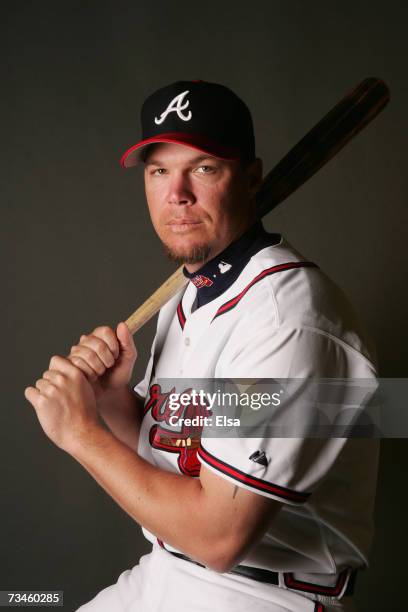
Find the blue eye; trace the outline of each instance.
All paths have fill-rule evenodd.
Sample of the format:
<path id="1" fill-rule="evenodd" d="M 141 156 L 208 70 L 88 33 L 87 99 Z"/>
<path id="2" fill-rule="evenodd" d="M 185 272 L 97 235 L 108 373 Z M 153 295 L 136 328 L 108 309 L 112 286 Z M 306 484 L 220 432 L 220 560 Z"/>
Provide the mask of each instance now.
<path id="1" fill-rule="evenodd" d="M 207 165 L 203 165 L 199 167 L 198 168 L 197 170 L 205 169 L 207 170 L 201 173 L 207 174 L 209 173 L 214 169 L 211 166 Z"/>

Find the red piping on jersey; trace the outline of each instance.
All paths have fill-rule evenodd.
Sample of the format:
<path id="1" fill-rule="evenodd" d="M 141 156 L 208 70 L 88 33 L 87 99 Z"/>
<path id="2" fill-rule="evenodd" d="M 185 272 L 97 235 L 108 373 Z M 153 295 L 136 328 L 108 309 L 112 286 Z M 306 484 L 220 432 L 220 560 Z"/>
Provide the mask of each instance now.
<path id="1" fill-rule="evenodd" d="M 324 612 L 325 608 L 324 608 L 323 604 L 316 602 L 315 605 L 314 612 Z"/>
<path id="2" fill-rule="evenodd" d="M 307 261 L 301 262 L 290 262 L 273 266 L 264 270 L 255 277 L 239 294 L 221 306 L 217 311 L 212 320 L 213 321 L 217 317 L 225 313 L 235 307 L 248 291 L 253 286 L 258 282 L 267 276 L 271 275 L 278 272 L 293 269 L 304 267 L 318 267 L 317 264 Z"/>
<path id="3" fill-rule="evenodd" d="M 306 502 L 311 493 L 294 491 L 285 487 L 270 483 L 254 476 L 251 476 L 237 469 L 218 459 L 207 451 L 201 445 L 198 450 L 198 455 L 209 465 L 215 468 L 219 471 L 245 484 L 257 489 L 297 503 L 302 503 Z"/>
<path id="4" fill-rule="evenodd" d="M 182 304 L 182 303 L 181 300 L 177 307 L 177 313 L 179 322 L 182 330 L 183 330 L 185 325 L 186 319 L 183 311 Z"/>
<path id="5" fill-rule="evenodd" d="M 297 580 L 293 577 L 293 573 L 284 573 L 284 582 L 287 587 L 298 590 L 316 593 L 317 594 L 333 596 L 338 596 L 343 589 L 348 575 L 349 570 L 346 567 L 339 575 L 336 585 L 330 586 L 319 585 Z"/>

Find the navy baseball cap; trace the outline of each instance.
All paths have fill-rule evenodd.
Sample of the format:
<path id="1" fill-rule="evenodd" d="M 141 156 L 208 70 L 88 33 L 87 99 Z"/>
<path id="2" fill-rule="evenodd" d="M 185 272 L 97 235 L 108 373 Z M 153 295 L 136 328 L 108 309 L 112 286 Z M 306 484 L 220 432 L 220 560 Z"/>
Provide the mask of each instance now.
<path id="1" fill-rule="evenodd" d="M 143 104 L 141 111 L 142 139 L 127 150 L 121 158 L 121 165 L 127 168 L 140 163 L 148 145 L 161 142 L 182 144 L 219 158 L 228 160 L 241 159 L 248 163 L 255 158 L 255 142 L 253 124 L 251 114 L 245 103 L 231 90 L 224 85 L 198 80 L 193 81 L 179 81 L 159 89 L 150 95 Z"/>

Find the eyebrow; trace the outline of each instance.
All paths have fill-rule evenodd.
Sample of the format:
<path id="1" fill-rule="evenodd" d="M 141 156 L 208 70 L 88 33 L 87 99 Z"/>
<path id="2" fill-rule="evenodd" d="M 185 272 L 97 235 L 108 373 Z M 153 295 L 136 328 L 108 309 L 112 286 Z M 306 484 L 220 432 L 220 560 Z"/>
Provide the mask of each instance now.
<path id="1" fill-rule="evenodd" d="M 189 160 L 189 164 L 190 163 L 194 165 L 205 160 L 213 160 L 214 158 L 213 156 L 209 155 L 202 155 Z M 148 159 L 145 163 L 146 167 L 148 165 L 164 166 L 167 164 L 166 163 L 160 160 L 156 159 Z"/>

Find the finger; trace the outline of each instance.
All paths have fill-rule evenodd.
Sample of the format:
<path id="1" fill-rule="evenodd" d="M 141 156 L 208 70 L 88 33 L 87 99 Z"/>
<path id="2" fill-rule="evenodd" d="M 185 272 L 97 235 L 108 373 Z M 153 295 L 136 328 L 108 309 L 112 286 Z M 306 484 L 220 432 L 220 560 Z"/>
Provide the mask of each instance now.
<path id="1" fill-rule="evenodd" d="M 49 369 L 58 371 L 65 375 L 72 380 L 77 380 L 84 375 L 82 372 L 66 358 L 58 355 L 54 355 L 50 361 Z"/>
<path id="2" fill-rule="evenodd" d="M 106 368 L 112 367 L 115 362 L 115 358 L 108 345 L 105 341 L 98 337 L 91 334 L 92 335 L 82 335 L 80 339 L 80 346 L 86 346 L 91 349 L 94 350 Z"/>
<path id="3" fill-rule="evenodd" d="M 104 374 L 106 370 L 106 366 L 95 351 L 87 346 L 83 345 L 76 345 L 71 348 L 71 350 L 69 358 L 73 357 L 80 358 L 92 369 L 96 376 L 100 376 Z"/>
<path id="4" fill-rule="evenodd" d="M 120 352 L 120 348 L 118 340 L 116 334 L 114 330 L 108 326 L 98 326 L 91 334 L 95 336 L 106 342 L 116 361 L 118 357 Z"/>
<path id="5" fill-rule="evenodd" d="M 39 398 L 41 397 L 41 393 L 35 388 L 30 386 L 25 389 L 24 394 L 26 399 L 31 403 L 34 408 L 38 407 Z"/>
<path id="6" fill-rule="evenodd" d="M 54 396 L 58 389 L 56 385 L 52 383 L 48 380 L 42 378 L 42 379 L 37 380 L 35 384 L 36 389 L 44 396 L 50 397 Z"/>
<path id="7" fill-rule="evenodd" d="M 73 355 L 69 357 L 70 361 L 84 373 L 90 381 L 94 381 L 98 379 L 98 375 L 86 361 L 79 356 Z"/>
<path id="8" fill-rule="evenodd" d="M 62 387 L 66 381 L 66 376 L 60 372 L 56 370 L 47 370 L 42 374 L 42 378 L 47 380 L 57 387 Z"/>
<path id="9" fill-rule="evenodd" d="M 125 322 L 120 322 L 117 326 L 117 336 L 119 340 L 121 348 L 122 353 L 127 359 L 131 360 L 136 359 L 137 353 L 133 337 L 129 330 Z"/>

